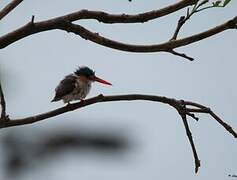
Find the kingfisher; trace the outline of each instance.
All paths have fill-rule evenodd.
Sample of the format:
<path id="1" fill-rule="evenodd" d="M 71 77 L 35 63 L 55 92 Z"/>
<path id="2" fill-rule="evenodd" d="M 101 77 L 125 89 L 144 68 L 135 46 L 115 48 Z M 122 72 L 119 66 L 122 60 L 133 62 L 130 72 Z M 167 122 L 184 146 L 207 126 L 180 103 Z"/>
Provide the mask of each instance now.
<path id="1" fill-rule="evenodd" d="M 63 100 L 64 103 L 70 104 L 70 102 L 75 100 L 79 100 L 83 101 L 90 91 L 91 89 L 92 82 L 97 82 L 108 85 L 112 85 L 112 84 L 100 78 L 95 75 L 95 71 L 86 66 L 82 66 L 75 70 L 76 71 L 71 74 L 67 75 L 63 80 L 61 80 L 57 87 L 55 89 L 55 97 L 50 101 L 53 102 Z"/>

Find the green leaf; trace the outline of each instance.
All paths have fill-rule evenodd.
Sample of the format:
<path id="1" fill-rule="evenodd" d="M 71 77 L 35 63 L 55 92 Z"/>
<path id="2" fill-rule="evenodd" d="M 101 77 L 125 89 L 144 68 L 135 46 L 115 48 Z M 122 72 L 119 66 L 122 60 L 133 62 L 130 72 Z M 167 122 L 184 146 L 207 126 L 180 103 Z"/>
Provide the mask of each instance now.
<path id="1" fill-rule="evenodd" d="M 232 0 L 225 0 L 223 4 L 223 8 L 224 7 Z"/>

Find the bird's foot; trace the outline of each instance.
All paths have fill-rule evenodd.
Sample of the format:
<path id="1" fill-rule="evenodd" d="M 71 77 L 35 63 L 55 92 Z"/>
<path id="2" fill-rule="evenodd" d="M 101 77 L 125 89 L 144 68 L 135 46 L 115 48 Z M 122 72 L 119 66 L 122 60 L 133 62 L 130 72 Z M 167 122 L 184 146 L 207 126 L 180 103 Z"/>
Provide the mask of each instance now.
<path id="1" fill-rule="evenodd" d="M 82 98 L 79 103 L 82 104 L 86 103 L 85 102 L 84 98 L 83 100 Z"/>
<path id="2" fill-rule="evenodd" d="M 66 106 L 70 106 L 72 104 L 69 102 L 67 102 Z"/>

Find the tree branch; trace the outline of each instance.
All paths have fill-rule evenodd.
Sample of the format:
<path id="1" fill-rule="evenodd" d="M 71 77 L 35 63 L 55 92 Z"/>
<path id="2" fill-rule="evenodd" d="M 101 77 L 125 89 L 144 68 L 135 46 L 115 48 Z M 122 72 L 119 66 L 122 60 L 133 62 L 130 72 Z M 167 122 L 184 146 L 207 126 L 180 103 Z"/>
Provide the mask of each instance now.
<path id="1" fill-rule="evenodd" d="M 163 16 L 170 14 L 184 8 L 193 4 L 197 2 L 199 0 L 182 0 L 178 2 L 167 6 L 163 8 L 156 10 L 149 11 L 144 13 L 134 14 L 136 15 L 122 14 L 111 14 L 101 11 L 92 11 L 84 9 L 79 11 L 55 18 L 51 20 L 54 20 L 63 19 L 71 22 L 82 19 L 94 19 L 104 23 L 141 23 L 146 22 L 150 20 L 156 19 Z M 24 0 L 12 0 L 12 2 L 11 2 L 0 11 L 0 20 L 16 7 L 19 4 Z"/>
<path id="2" fill-rule="evenodd" d="M 111 23 L 109 24 L 116 23 L 142 23 L 146 22 L 150 20 L 156 19 L 160 17 L 162 17 L 177 11 L 191 5 L 195 4 L 198 0 L 182 0 L 178 2 L 170 5 L 166 7 L 156 10 L 148 11 L 148 12 L 131 15 L 127 14 L 111 14 L 101 11 L 92 11 L 84 9 L 79 11 L 62 16 L 54 18 L 55 21 L 65 19 L 63 20 L 71 22 L 83 19 L 93 19 L 103 23 Z"/>
<path id="3" fill-rule="evenodd" d="M 24 0 L 13 0 L 3 8 L 0 12 L 0 21 L 2 19 L 10 12 L 22 2 Z"/>
<path id="4" fill-rule="evenodd" d="M 218 116 L 210 109 L 208 109 L 209 112 L 208 113 L 220 124 L 229 132 L 236 138 L 237 138 L 237 135 L 234 131 L 231 126 L 226 123 Z"/>
<path id="5" fill-rule="evenodd" d="M 234 29 L 237 23 L 237 16 L 220 25 L 203 32 L 187 37 L 181 39 L 170 41 L 165 42 L 165 43 L 149 45 L 141 45 L 127 44 L 109 39 L 99 35 L 98 33 L 94 33 L 79 25 L 73 24 L 68 22 L 64 23 L 63 22 L 59 28 L 68 32 L 72 32 L 79 35 L 83 38 L 104 46 L 123 51 L 136 52 L 157 52 L 162 51 L 169 52 L 173 49 L 180 47 L 185 46 L 190 44 L 215 35 L 228 29 Z"/>
<path id="6" fill-rule="evenodd" d="M 189 128 L 189 126 L 187 120 L 186 113 L 184 112 L 185 113 L 181 113 L 180 115 L 183 121 L 186 132 L 186 134 L 189 140 L 192 150 L 194 158 L 195 166 L 195 173 L 197 173 L 199 168 L 201 164 L 200 165 L 200 161 L 198 157 L 194 142 L 193 141 L 192 134 Z"/>
<path id="7" fill-rule="evenodd" d="M 177 52 L 172 49 L 171 51 L 170 49 L 170 53 L 172 53 L 174 55 L 182 57 L 187 59 L 191 61 L 192 61 L 195 59 L 191 57 L 186 55 L 185 53 L 181 53 Z"/>
<path id="8" fill-rule="evenodd" d="M 188 7 L 187 11 L 186 16 L 181 16 L 177 24 L 177 26 L 173 35 L 171 39 L 169 40 L 176 40 L 179 32 L 182 27 L 186 22 L 186 21 L 190 19 L 193 14 L 194 16 L 194 14 L 203 10 L 208 9 L 206 8 L 198 9 L 201 7 L 205 4 L 209 2 L 208 0 L 203 0 L 205 1 L 201 1 L 198 5 L 198 1 L 196 2 L 192 8 L 191 13 Z"/>
<path id="9" fill-rule="evenodd" d="M 179 20 L 178 21 L 177 26 L 173 35 L 171 39 L 169 40 L 173 41 L 171 40 L 176 40 L 179 32 L 181 28 L 185 23 L 186 21 L 186 17 L 185 16 L 181 16 Z"/>
<path id="10" fill-rule="evenodd" d="M 0 38 L 0 48 L 3 48 L 21 39 L 33 34 L 49 30 L 60 29 L 68 32 L 72 32 L 79 35 L 83 38 L 104 46 L 123 51 L 136 52 L 167 52 L 174 54 L 171 50 L 183 46 L 193 43 L 212 36 L 228 29 L 232 29 L 236 28 L 237 20 L 237 16 L 220 25 L 203 32 L 187 37 L 181 39 L 169 41 L 159 44 L 147 45 L 143 45 L 127 44 L 109 39 L 99 35 L 98 33 L 94 33 L 79 25 L 73 24 L 70 22 L 64 20 L 66 19 L 53 19 L 36 23 L 32 23 L 31 21 L 22 27 L 1 37 Z M 175 54 L 181 56 L 180 52 Z M 188 59 L 193 59 L 189 57 Z"/>
<path id="11" fill-rule="evenodd" d="M 210 114 L 215 120 L 219 122 L 221 126 L 222 126 L 236 138 L 237 138 L 237 134 L 232 128 L 232 127 L 219 118 L 211 109 L 203 105 L 193 102 L 181 100 L 177 100 L 172 98 L 170 98 L 163 96 L 159 96 L 139 94 L 118 95 L 110 96 L 103 96 L 102 94 L 95 97 L 77 103 L 69 104 L 63 107 L 44 113 L 24 118 L 18 119 L 9 119 L 8 121 L 4 121 L 0 122 L 0 128 L 4 128 L 29 124 L 37 122 L 53 117 L 60 115 L 64 113 L 72 111 L 94 104 L 103 102 L 126 101 L 144 100 L 163 103 L 168 105 L 172 107 L 177 110 L 183 121 L 185 128 L 190 144 L 192 148 L 193 154 L 195 161 L 195 172 L 197 173 L 199 166 L 200 168 L 200 163 L 192 137 L 191 131 L 190 131 L 187 120 L 187 116 L 190 116 L 196 120 L 198 118 L 192 113 L 203 113 Z M 190 106 L 192 107 L 185 107 Z"/>
<path id="12" fill-rule="evenodd" d="M 173 99 L 162 96 L 140 95 L 142 94 L 130 94 L 132 95 L 127 95 L 107 96 L 99 95 L 95 97 L 85 100 L 81 102 L 70 104 L 60 108 L 44 113 L 20 119 L 14 119 L 8 122 L 7 122 L 0 124 L 0 128 L 4 128 L 14 126 L 29 124 L 33 123 L 59 115 L 68 112 L 93 104 L 102 102 L 119 101 L 127 101 L 140 100 L 144 100 L 160 102 L 171 105 L 171 106 L 176 107 L 176 103 L 179 101 Z"/>
<path id="13" fill-rule="evenodd" d="M 99 95 L 95 97 L 86 100 L 82 103 L 80 102 L 71 104 L 48 112 L 20 119 L 13 119 L 7 122 L 3 123 L 0 124 L 0 127 L 3 128 L 14 126 L 29 124 L 33 123 L 59 115 L 68 112 L 93 104 L 102 102 L 119 101 L 125 101 L 144 100 L 158 102 L 170 105 L 182 114 L 184 111 L 184 105 L 194 107 L 194 108 L 185 107 L 185 111 L 186 115 L 190 115 L 190 113 L 204 113 L 209 114 L 216 120 L 237 139 L 237 135 L 235 131 L 227 124 L 222 120 L 209 108 L 200 104 L 193 102 L 181 100 L 177 100 L 173 98 L 170 98 L 163 96 L 146 95 L 142 94 L 130 94 L 128 95 L 121 95 L 107 96 Z"/>
<path id="14" fill-rule="evenodd" d="M 0 121 L 4 121 L 6 118 L 6 104 L 3 92 L 1 85 L 1 82 L 0 85 L 0 100 L 1 110 L 1 114 Z"/>

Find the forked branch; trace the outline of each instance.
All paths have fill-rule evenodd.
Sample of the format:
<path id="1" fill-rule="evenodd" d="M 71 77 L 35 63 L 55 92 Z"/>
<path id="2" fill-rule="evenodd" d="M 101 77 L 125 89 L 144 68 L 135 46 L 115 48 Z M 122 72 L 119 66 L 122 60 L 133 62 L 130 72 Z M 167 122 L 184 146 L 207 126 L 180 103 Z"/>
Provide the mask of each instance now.
<path id="1" fill-rule="evenodd" d="M 103 46 L 123 51 L 142 53 L 157 52 L 167 52 L 187 59 L 191 61 L 195 59 L 183 53 L 180 53 L 174 50 L 179 47 L 185 46 L 190 44 L 204 39 L 224 31 L 228 29 L 236 29 L 237 23 L 237 16 L 224 23 L 220 25 L 203 32 L 186 37 L 181 39 L 177 39 L 177 36 L 181 27 L 194 13 L 198 12 L 199 8 L 208 1 L 203 0 L 199 4 L 199 0 L 181 0 L 181 1 L 160 9 L 138 14 L 133 15 L 123 14 L 110 14 L 105 12 L 99 11 L 95 11 L 83 10 L 62 16 L 43 21 L 38 22 L 34 22 L 34 15 L 30 22 L 23 26 L 15 30 L 0 37 L 0 48 L 4 48 L 13 43 L 21 39 L 34 34 L 42 32 L 56 29 L 61 30 L 68 32 L 72 32 L 80 36 L 85 39 L 93 42 Z M 86 19 L 94 19 L 104 23 L 141 23 L 167 15 L 190 5 L 194 5 L 190 14 L 188 11 L 186 16 L 182 16 L 179 21 L 176 29 L 172 38 L 166 42 L 157 44 L 145 45 L 129 44 L 110 39 L 100 35 L 87 29 L 80 25 L 72 23 L 77 20 Z"/>
<path id="2" fill-rule="evenodd" d="M 183 25 L 187 22 L 185 21 L 188 21 L 191 17 L 192 16 L 196 13 L 204 10 L 208 8 L 200 8 L 204 5 L 210 1 L 208 0 L 204 0 L 200 2 L 198 1 L 196 2 L 192 8 L 191 13 L 188 7 L 187 10 L 186 16 L 181 16 L 179 20 L 178 21 L 177 26 L 173 35 L 171 39 L 172 40 L 178 39 L 177 38 L 178 34 Z M 213 7 L 215 6 L 210 6 Z"/>
<path id="3" fill-rule="evenodd" d="M 180 53 L 174 52 L 173 49 L 191 44 L 222 32 L 226 30 L 236 28 L 237 20 L 237 16 L 233 18 L 220 25 L 203 32 L 187 37 L 180 39 L 164 42 L 164 43 L 148 45 L 142 45 L 128 44 L 113 40 L 102 36 L 97 33 L 92 32 L 85 28 L 80 25 L 74 24 L 64 19 L 54 19 L 35 23 L 31 21 L 25 25 L 20 28 L 1 37 L 0 38 L 0 48 L 3 48 L 21 39 L 30 35 L 45 31 L 57 29 L 63 30 L 67 32 L 72 32 L 80 36 L 85 39 L 104 46 L 123 51 L 136 52 L 161 52 L 161 51 L 170 53 L 187 58 L 187 59 L 192 60 L 192 58 Z"/>
<path id="4" fill-rule="evenodd" d="M 81 102 L 70 104 L 60 108 L 44 113 L 24 118 L 18 119 L 10 119 L 7 121 L 2 121 L 0 124 L 0 128 L 4 128 L 29 124 L 44 120 L 64 113 L 68 112 L 97 103 L 107 102 L 122 101 L 127 101 L 144 100 L 158 102 L 166 104 L 172 107 L 177 110 L 183 121 L 186 132 L 192 149 L 195 162 L 195 172 L 197 173 L 200 166 L 200 161 L 198 158 L 197 152 L 192 138 L 191 132 L 189 128 L 187 120 L 187 116 L 190 116 L 196 120 L 198 119 L 193 113 L 204 113 L 209 114 L 222 126 L 237 139 L 237 133 L 233 130 L 231 126 L 226 123 L 219 117 L 209 108 L 203 105 L 193 102 L 181 100 L 177 100 L 172 98 L 170 98 L 163 96 L 159 96 L 139 94 L 129 94 L 127 95 L 121 95 L 107 96 L 99 95 Z"/>

